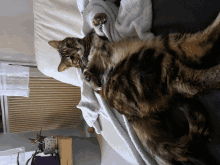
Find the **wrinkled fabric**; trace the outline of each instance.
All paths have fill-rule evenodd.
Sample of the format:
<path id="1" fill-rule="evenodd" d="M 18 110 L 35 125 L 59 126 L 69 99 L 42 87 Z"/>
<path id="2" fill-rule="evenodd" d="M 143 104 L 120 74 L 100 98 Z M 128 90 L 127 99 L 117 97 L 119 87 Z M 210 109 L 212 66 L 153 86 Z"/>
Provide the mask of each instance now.
<path id="1" fill-rule="evenodd" d="M 120 8 L 118 9 L 113 3 L 106 1 L 98 0 L 94 0 L 86 1 L 78 0 L 77 2 L 81 15 L 83 19 L 82 34 L 87 35 L 94 27 L 92 24 L 92 20 L 95 15 L 99 13 L 105 13 L 108 18 L 107 22 L 103 25 L 103 32 L 106 37 L 111 41 L 117 41 L 123 38 L 132 37 L 137 37 L 143 40 L 147 40 L 155 36 L 151 33 L 152 21 L 152 4 L 150 0 L 140 0 L 136 1 L 130 0 L 121 0 Z M 103 33 L 96 29 L 95 29 L 97 34 Z"/>

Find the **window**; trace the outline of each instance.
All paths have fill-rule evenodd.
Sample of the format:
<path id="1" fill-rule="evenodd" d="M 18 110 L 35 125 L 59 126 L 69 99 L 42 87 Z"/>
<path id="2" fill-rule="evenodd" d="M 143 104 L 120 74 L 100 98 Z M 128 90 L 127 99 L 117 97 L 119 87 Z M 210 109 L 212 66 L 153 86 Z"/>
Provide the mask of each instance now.
<path id="1" fill-rule="evenodd" d="M 81 110 L 76 108 L 81 98 L 80 88 L 69 84 L 66 84 L 49 77 L 30 77 L 29 82 L 30 93 L 29 94 L 29 98 L 24 97 L 12 96 L 4 96 L 2 101 L 3 105 L 3 114 L 5 121 L 3 120 L 5 127 L 5 132 L 14 133 L 24 132 L 29 131 L 38 131 L 42 128 L 43 130 L 60 129 L 71 129 L 77 124 L 80 119 L 82 113 Z"/>

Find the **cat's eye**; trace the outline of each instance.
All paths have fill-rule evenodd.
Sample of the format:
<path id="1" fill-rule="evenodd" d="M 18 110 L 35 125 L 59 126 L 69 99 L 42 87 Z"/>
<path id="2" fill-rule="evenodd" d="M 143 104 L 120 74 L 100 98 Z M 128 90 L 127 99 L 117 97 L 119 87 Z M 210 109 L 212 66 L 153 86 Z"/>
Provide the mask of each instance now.
<path id="1" fill-rule="evenodd" d="M 67 44 L 65 45 L 69 48 L 71 48 L 71 44 Z"/>

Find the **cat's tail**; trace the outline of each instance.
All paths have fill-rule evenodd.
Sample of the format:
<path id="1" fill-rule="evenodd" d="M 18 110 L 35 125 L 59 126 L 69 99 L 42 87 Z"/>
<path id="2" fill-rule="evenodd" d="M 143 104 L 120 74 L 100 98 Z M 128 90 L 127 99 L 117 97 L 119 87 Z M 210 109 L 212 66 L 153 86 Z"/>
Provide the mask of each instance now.
<path id="1" fill-rule="evenodd" d="M 182 38 L 181 36 L 183 35 L 179 34 L 171 34 L 169 35 L 170 39 L 170 49 L 172 49 L 179 58 L 180 59 L 189 65 L 195 68 L 195 67 L 204 68 L 209 68 L 214 65 L 215 65 L 219 62 L 219 58 L 220 49 L 219 51 L 220 33 L 220 13 L 219 13 L 214 22 L 204 30 L 196 33 L 194 34 L 184 34 Z"/>
<path id="2" fill-rule="evenodd" d="M 156 155 L 160 157 L 164 160 L 168 162 L 177 161 L 188 161 L 188 157 L 193 155 L 197 153 L 198 149 L 202 147 L 204 143 L 208 142 L 210 139 L 209 132 L 209 128 L 208 124 L 207 119 L 202 111 L 203 105 L 197 102 L 193 99 L 194 104 L 183 104 L 177 108 L 183 111 L 189 123 L 189 128 L 186 124 L 185 127 L 177 127 L 177 124 L 171 122 L 172 118 L 169 111 L 165 111 L 160 114 L 155 114 L 149 117 L 139 119 L 131 122 L 132 125 L 135 131 L 142 142 L 144 144 L 151 150 L 153 155 Z"/>

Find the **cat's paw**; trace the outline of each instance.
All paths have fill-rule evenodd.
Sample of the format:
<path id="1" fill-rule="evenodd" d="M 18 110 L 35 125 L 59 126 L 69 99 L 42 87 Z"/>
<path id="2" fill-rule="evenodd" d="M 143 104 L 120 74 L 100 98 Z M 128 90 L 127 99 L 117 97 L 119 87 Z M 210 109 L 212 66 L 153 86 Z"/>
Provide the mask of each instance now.
<path id="1" fill-rule="evenodd" d="M 97 26 L 95 27 L 100 26 L 101 26 L 107 22 L 107 15 L 104 13 L 99 13 L 95 15 L 92 22 L 94 26 Z"/>
<path id="2" fill-rule="evenodd" d="M 98 91 L 102 89 L 101 84 L 96 76 L 90 72 L 89 72 L 86 68 L 83 73 L 83 76 L 87 84 L 93 88 L 93 89 Z"/>

